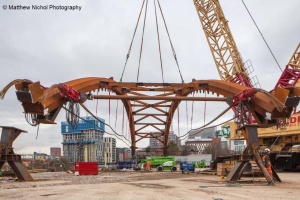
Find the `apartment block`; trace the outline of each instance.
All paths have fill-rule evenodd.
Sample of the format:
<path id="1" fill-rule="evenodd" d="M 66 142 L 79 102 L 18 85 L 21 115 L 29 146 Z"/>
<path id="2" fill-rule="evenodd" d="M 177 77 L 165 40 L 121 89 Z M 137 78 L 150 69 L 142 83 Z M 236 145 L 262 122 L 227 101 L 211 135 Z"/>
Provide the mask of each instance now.
<path id="1" fill-rule="evenodd" d="M 63 147 L 63 155 L 71 162 L 98 162 L 99 164 L 104 162 L 103 157 L 103 137 L 105 129 L 104 128 L 104 119 L 99 118 L 95 120 L 93 117 L 87 116 L 80 120 L 78 124 L 75 128 L 66 122 L 61 122 L 61 130 L 63 142 L 62 141 Z"/>
<path id="2" fill-rule="evenodd" d="M 103 142 L 104 159 L 104 162 L 107 164 L 112 164 L 116 163 L 116 139 L 111 137 L 104 137 Z"/>

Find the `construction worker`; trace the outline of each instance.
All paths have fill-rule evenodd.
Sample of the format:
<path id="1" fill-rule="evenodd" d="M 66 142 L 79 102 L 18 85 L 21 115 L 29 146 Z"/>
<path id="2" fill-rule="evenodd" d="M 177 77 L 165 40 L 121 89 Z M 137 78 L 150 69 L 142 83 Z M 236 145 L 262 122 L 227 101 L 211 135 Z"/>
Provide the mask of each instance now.
<path id="1" fill-rule="evenodd" d="M 264 164 L 264 165 L 268 171 L 270 175 L 271 179 L 273 179 L 272 173 L 272 169 L 270 157 L 270 149 L 268 148 L 266 148 L 263 153 L 262 156 L 262 160 Z"/>
<path id="2" fill-rule="evenodd" d="M 148 160 L 145 164 L 145 169 L 146 171 L 150 171 L 151 167 L 151 162 L 149 161 Z"/>

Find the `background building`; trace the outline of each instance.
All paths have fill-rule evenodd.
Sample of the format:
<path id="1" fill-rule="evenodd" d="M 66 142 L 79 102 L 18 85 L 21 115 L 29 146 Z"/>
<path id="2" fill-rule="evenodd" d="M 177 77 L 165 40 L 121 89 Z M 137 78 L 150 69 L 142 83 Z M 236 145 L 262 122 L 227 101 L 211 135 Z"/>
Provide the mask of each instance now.
<path id="1" fill-rule="evenodd" d="M 103 144 L 104 150 L 103 148 L 104 156 L 104 162 L 106 162 L 106 164 L 115 164 L 116 162 L 116 139 L 111 137 L 104 137 Z"/>
<path id="2" fill-rule="evenodd" d="M 196 147 L 197 151 L 192 153 L 196 154 L 199 154 L 208 153 L 204 151 L 208 150 L 206 149 L 212 146 L 212 139 L 217 137 L 216 132 L 217 131 L 216 127 L 212 127 L 200 131 L 198 130 L 192 130 L 189 132 L 188 139 L 186 142 L 186 145 L 190 145 Z"/>
<path id="3" fill-rule="evenodd" d="M 130 148 L 116 148 L 116 162 L 123 161 L 130 161 L 132 159 L 131 150 Z"/>
<path id="4" fill-rule="evenodd" d="M 61 131 L 63 138 L 63 155 L 71 162 L 81 161 L 90 162 L 95 162 L 102 163 L 104 162 L 103 157 L 103 135 L 105 130 L 104 127 L 104 119 L 98 118 L 101 122 L 100 122 L 92 117 L 88 116 L 83 118 L 85 120 L 80 120 L 76 128 L 74 128 L 66 122 L 61 122 Z"/>
<path id="5" fill-rule="evenodd" d="M 235 153 L 239 154 L 243 152 L 246 146 L 246 141 L 244 140 L 229 140 L 229 141 L 228 145 L 230 150 Z M 231 134 L 235 134 L 236 133 L 231 133 L 230 124 L 229 122 L 221 127 L 223 129 L 217 132 L 218 137 L 231 138 Z M 234 138 L 233 136 L 232 138 Z"/>
<path id="6" fill-rule="evenodd" d="M 200 154 L 205 153 L 206 149 L 210 146 L 212 146 L 212 140 L 211 138 L 208 138 L 204 139 L 190 139 L 186 141 L 186 145 L 188 145 L 196 147 L 197 151 L 192 153 L 194 154 Z"/>
<path id="7" fill-rule="evenodd" d="M 123 161 L 124 161 L 124 148 L 116 148 L 116 162 Z"/>
<path id="8" fill-rule="evenodd" d="M 155 147 L 162 147 L 163 145 L 158 139 L 154 138 L 150 138 L 149 144 L 150 148 Z M 168 145 L 170 141 L 177 141 L 177 135 L 175 135 L 173 131 L 171 131 L 169 132 L 168 141 Z M 164 137 L 165 136 L 161 136 L 159 137 L 163 142 Z"/>
<path id="9" fill-rule="evenodd" d="M 61 148 L 59 147 L 50 147 L 50 154 L 51 158 L 54 158 L 59 157 L 57 158 L 61 157 Z"/>
<path id="10" fill-rule="evenodd" d="M 199 139 L 197 140 L 202 139 L 214 138 L 216 137 L 216 133 L 217 129 L 216 127 L 210 127 L 212 128 L 207 128 L 200 131 L 195 129 L 190 131 L 188 136 L 188 140 Z"/>
<path id="11" fill-rule="evenodd" d="M 34 160 L 40 160 L 44 161 L 49 159 L 51 157 L 45 153 L 42 153 L 34 152 L 33 157 Z"/>
<path id="12" fill-rule="evenodd" d="M 195 146 L 197 148 L 198 154 L 206 153 L 210 152 L 214 154 L 213 157 L 216 155 L 220 155 L 225 154 L 230 152 L 233 153 L 242 153 L 245 147 L 245 140 L 230 140 L 230 129 L 229 125 L 223 125 L 220 130 L 218 130 L 214 127 L 208 128 L 200 131 L 194 130 L 190 131 L 186 144 L 189 145 Z"/>

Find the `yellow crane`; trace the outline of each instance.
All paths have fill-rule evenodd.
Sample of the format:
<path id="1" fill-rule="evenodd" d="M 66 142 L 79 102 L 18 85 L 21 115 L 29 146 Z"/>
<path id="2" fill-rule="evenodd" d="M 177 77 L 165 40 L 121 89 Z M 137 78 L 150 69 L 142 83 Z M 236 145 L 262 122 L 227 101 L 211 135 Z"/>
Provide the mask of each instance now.
<path id="1" fill-rule="evenodd" d="M 193 0 L 199 18 L 208 43 L 215 63 L 221 80 L 231 82 L 252 88 L 253 88 L 249 74 L 235 42 L 220 4 L 218 0 Z M 249 106 L 245 105 L 241 102 L 238 106 L 232 108 L 234 112 L 237 120 L 241 126 L 248 124 L 252 124 L 257 122 L 258 118 L 255 113 L 251 112 Z"/>
<path id="2" fill-rule="evenodd" d="M 259 129 L 259 138 L 260 144 L 264 147 L 272 147 L 272 151 L 278 152 L 283 151 L 291 151 L 294 144 L 300 144 L 300 115 L 299 111 L 293 114 L 289 119 L 282 119 L 280 124 L 276 127 L 272 127 L 267 129 Z M 281 93 L 288 93 L 293 92 L 292 87 L 299 87 L 300 85 L 300 43 L 299 43 L 291 58 L 280 77 L 273 91 L 274 93 L 278 93 L 277 97 Z M 284 99 L 281 100 L 284 101 Z"/>
<path id="3" fill-rule="evenodd" d="M 258 131 L 259 143 L 262 148 L 271 147 L 272 152 L 275 152 L 282 156 L 287 156 L 283 152 L 292 152 L 292 146 L 296 144 L 300 144 L 300 111 L 293 113 L 289 119 L 282 119 L 278 125 L 273 127 L 267 128 L 259 128 Z M 277 96 L 281 93 L 286 93 L 293 92 L 292 87 L 299 87 L 300 83 L 300 47 L 300 43 L 299 43 L 291 58 L 282 74 L 277 83 L 272 93 L 279 93 Z M 242 135 L 233 131 L 238 127 L 234 122 L 230 122 L 227 126 L 230 125 L 231 139 L 245 139 Z M 284 99 L 281 100 L 284 101 Z"/>
<path id="4" fill-rule="evenodd" d="M 246 68 L 233 37 L 220 4 L 218 0 L 193 0 L 199 18 L 218 71 L 221 80 L 232 82 L 246 86 L 253 87 Z M 294 144 L 300 143 L 300 114 L 295 112 L 290 119 L 283 119 L 282 124 L 278 127 L 264 128 L 258 129 L 258 133 L 259 145 L 263 147 L 268 147 L 272 146 L 272 150 L 275 151 L 287 150 Z M 299 44 L 273 90 L 272 93 L 274 95 L 284 103 L 285 99 L 280 99 L 280 95 L 283 93 L 288 94 L 293 92 L 291 87 L 300 86 L 300 44 Z M 237 127 L 236 123 L 232 122 L 230 125 L 231 139 L 245 139 L 244 136 L 236 131 Z"/>
<path id="5" fill-rule="evenodd" d="M 246 86 L 252 87 L 249 75 L 237 47 L 231 32 L 228 25 L 228 22 L 225 17 L 221 7 L 219 1 L 215 0 L 194 0 L 194 4 L 198 14 L 201 23 L 215 63 L 221 80 L 232 82 Z"/>

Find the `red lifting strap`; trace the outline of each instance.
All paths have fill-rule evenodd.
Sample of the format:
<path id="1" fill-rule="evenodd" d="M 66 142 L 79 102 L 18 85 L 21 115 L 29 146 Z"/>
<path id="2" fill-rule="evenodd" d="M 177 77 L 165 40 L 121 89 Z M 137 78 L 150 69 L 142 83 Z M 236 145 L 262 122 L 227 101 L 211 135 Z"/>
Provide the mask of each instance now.
<path id="1" fill-rule="evenodd" d="M 80 93 L 76 91 L 76 90 L 71 87 L 64 84 L 60 84 L 58 85 L 58 89 L 59 89 L 62 96 L 69 100 L 72 100 L 76 102 L 79 102 L 80 94 Z"/>
<path id="2" fill-rule="evenodd" d="M 246 100 L 251 99 L 254 97 L 257 92 L 258 91 L 254 88 L 250 88 L 252 89 L 248 89 L 244 90 L 233 97 L 234 103 L 234 105 L 236 105 L 242 101 Z"/>

